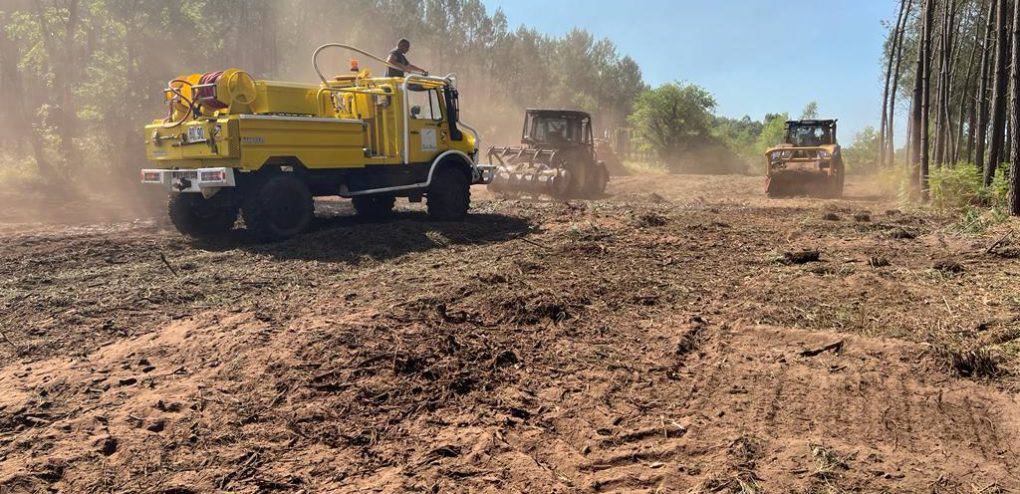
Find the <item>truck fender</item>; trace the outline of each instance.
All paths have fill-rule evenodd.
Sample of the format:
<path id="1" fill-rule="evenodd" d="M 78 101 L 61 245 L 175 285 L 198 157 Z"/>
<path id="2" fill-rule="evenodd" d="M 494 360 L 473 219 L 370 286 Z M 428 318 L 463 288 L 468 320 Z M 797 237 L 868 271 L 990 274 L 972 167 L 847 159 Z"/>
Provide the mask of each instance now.
<path id="1" fill-rule="evenodd" d="M 473 174 L 474 164 L 473 160 L 464 152 L 457 150 L 447 150 L 435 158 L 430 168 L 426 186 L 431 184 L 435 172 L 441 166 L 454 166 L 461 170 L 467 175 L 470 181 Z"/>
<path id="2" fill-rule="evenodd" d="M 442 153 L 434 159 L 430 166 L 428 175 L 426 181 L 421 183 L 352 192 L 345 190 L 341 190 L 340 197 L 351 197 L 374 194 L 386 193 L 403 192 L 411 190 L 420 190 L 427 189 L 431 184 L 436 170 L 441 166 L 454 166 L 462 170 L 467 176 L 469 180 L 472 180 L 476 172 L 477 168 L 469 156 L 461 151 L 457 150 L 449 150 Z"/>

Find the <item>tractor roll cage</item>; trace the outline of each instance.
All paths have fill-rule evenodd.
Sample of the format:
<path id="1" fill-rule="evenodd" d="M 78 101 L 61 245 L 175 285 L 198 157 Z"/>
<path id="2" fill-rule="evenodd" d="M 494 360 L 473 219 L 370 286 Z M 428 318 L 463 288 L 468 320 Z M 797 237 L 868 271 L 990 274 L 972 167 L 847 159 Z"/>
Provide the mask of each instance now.
<path id="1" fill-rule="evenodd" d="M 792 143 L 792 131 L 796 128 L 820 128 L 826 131 L 831 138 L 831 142 L 822 144 L 835 144 L 837 141 L 837 124 L 838 120 L 832 119 L 830 120 L 792 120 L 786 122 L 786 128 L 785 143 Z"/>

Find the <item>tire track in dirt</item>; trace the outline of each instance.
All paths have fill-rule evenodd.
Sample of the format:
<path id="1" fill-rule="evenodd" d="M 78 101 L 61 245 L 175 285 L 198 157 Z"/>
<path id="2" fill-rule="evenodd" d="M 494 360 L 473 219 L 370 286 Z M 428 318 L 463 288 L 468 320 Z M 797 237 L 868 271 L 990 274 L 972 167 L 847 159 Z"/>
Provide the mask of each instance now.
<path id="1" fill-rule="evenodd" d="M 667 404 L 641 414 L 662 419 L 661 436 L 639 434 L 640 444 L 597 440 L 577 469 L 578 484 L 596 491 L 637 492 L 643 489 L 660 492 L 714 491 L 721 489 L 758 486 L 768 492 L 806 492 L 826 485 L 849 491 L 888 488 L 906 493 L 925 489 L 940 478 L 996 484 L 1007 491 L 1020 487 L 1014 474 L 1016 453 L 1014 446 L 999 445 L 996 455 L 983 455 L 982 446 L 969 439 L 973 434 L 986 435 L 1005 425 L 1015 434 L 1019 418 L 1014 397 L 967 381 L 928 380 L 932 363 L 916 345 L 835 334 L 766 327 L 721 328 L 685 373 L 685 384 L 657 382 L 656 391 L 673 397 L 672 387 L 690 387 L 707 397 L 686 407 Z M 846 346 L 840 355 L 801 356 L 802 351 L 831 343 L 833 338 L 843 338 Z M 779 388 L 785 389 L 783 404 L 771 406 Z M 827 454 L 840 457 L 838 468 L 825 464 Z M 883 418 L 885 402 L 898 410 L 894 416 Z M 587 431 L 592 439 L 618 428 Z M 979 401 L 983 411 L 976 414 L 966 404 Z M 856 403 L 871 403 L 872 407 L 856 408 Z M 569 461 L 561 468 L 570 471 Z"/>

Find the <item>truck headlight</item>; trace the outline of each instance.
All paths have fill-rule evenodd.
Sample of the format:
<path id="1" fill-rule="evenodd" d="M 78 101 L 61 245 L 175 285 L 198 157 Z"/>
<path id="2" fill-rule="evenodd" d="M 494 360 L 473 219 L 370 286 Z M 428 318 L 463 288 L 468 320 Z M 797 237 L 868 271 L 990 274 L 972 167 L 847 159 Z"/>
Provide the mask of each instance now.
<path id="1" fill-rule="evenodd" d="M 824 150 L 820 150 L 818 153 L 818 158 L 821 159 L 829 159 L 833 156 L 829 152 Z"/>

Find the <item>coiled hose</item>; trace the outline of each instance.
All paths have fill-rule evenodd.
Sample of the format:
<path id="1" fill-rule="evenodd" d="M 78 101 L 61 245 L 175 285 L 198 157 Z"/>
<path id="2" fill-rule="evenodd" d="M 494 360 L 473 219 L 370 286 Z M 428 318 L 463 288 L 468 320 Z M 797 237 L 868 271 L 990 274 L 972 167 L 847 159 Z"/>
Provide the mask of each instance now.
<path id="1" fill-rule="evenodd" d="M 168 101 L 168 115 L 162 127 L 169 129 L 175 128 L 183 124 L 190 116 L 196 112 L 199 104 L 211 110 L 226 109 L 229 105 L 217 99 L 216 95 L 215 86 L 224 74 L 224 71 L 217 71 L 201 75 L 198 82 L 199 86 L 196 90 L 193 83 L 183 79 L 174 79 L 169 82 L 166 91 L 175 95 Z M 186 111 L 182 111 L 180 117 L 173 119 L 175 104 L 178 100 L 186 104 Z M 181 90 L 185 86 L 189 87 L 192 98 L 185 96 Z"/>
<path id="2" fill-rule="evenodd" d="M 171 129 L 179 126 L 190 117 L 194 110 L 194 102 L 181 92 L 181 88 L 185 85 L 190 88 L 194 85 L 187 81 L 182 79 L 175 79 L 168 82 L 168 87 L 166 91 L 176 95 L 168 101 L 168 113 L 162 126 L 166 129 Z M 178 99 L 186 103 L 186 111 L 182 111 L 180 117 L 175 120 L 173 116 L 174 112 L 175 103 Z M 176 82 L 180 85 L 177 87 L 173 86 Z"/>

